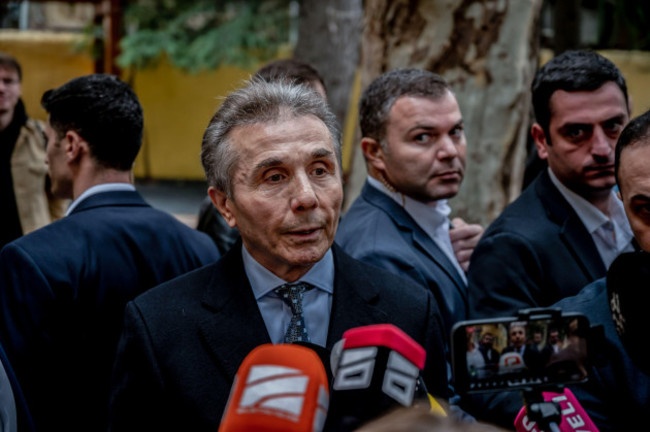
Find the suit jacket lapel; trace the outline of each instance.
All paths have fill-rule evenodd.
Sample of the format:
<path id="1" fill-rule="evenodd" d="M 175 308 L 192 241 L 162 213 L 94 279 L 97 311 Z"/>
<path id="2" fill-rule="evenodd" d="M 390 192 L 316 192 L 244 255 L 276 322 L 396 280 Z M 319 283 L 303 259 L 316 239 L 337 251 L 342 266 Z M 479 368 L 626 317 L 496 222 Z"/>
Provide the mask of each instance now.
<path id="1" fill-rule="evenodd" d="M 593 240 L 578 216 L 552 182 L 546 170 L 541 173 L 536 186 L 536 193 L 546 208 L 549 219 L 560 225 L 560 237 L 572 254 L 587 276 L 592 280 L 601 277 L 606 271 L 603 261 Z"/>
<path id="2" fill-rule="evenodd" d="M 411 217 L 411 216 L 392 199 L 366 183 L 362 192 L 364 198 L 387 213 L 396 224 L 400 228 L 411 233 L 412 241 L 420 250 L 431 258 L 455 285 L 464 300 L 467 300 L 466 286 L 455 267 L 440 248 L 434 242 Z"/>
<path id="3" fill-rule="evenodd" d="M 223 367 L 228 377 L 233 378 L 236 372 L 244 358 L 257 346 L 271 342 L 270 338 L 244 270 L 241 255 L 241 241 L 228 252 L 224 258 L 215 264 L 214 269 L 210 282 L 207 284 L 202 302 L 205 311 L 199 324 L 200 331 L 217 363 Z M 215 327 L 221 330 L 214 331 Z"/>
<path id="4" fill-rule="evenodd" d="M 349 329 L 365 325 L 387 322 L 387 316 L 383 311 L 375 307 L 380 295 L 379 290 L 367 281 L 358 277 L 358 273 L 352 268 L 356 263 L 337 246 L 332 245 L 335 265 L 335 285 L 326 347 L 331 349 L 333 345 L 341 339 L 344 332 Z"/>

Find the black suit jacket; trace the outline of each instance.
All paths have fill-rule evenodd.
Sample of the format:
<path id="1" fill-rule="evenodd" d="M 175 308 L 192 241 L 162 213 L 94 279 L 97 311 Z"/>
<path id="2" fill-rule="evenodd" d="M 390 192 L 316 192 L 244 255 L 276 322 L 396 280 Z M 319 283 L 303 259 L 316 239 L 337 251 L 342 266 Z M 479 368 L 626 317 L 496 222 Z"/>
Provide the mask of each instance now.
<path id="1" fill-rule="evenodd" d="M 170 430 L 217 431 L 237 369 L 248 353 L 254 348 L 271 341 L 244 270 L 240 242 L 219 262 L 175 279 L 140 296 L 128 304 L 125 315 L 125 324 L 115 366 L 111 404 L 110 431 Z M 393 323 L 426 348 L 427 356 L 424 377 L 431 393 L 447 397 L 448 388 L 440 316 L 437 306 L 430 292 L 407 280 L 355 260 L 334 246 L 335 282 L 327 342 L 328 349 L 341 338 L 344 331 L 359 326 L 381 323 Z"/>
<path id="2" fill-rule="evenodd" d="M 366 182 L 362 191 L 342 220 L 337 233 L 336 242 L 349 254 L 355 258 L 406 277 L 431 290 L 440 308 L 445 326 L 445 336 L 449 339 L 454 323 L 466 319 L 467 297 L 467 287 L 454 265 L 440 248 L 398 203 Z"/>
<path id="3" fill-rule="evenodd" d="M 605 275 L 606 269 L 593 240 L 575 212 L 553 184 L 545 169 L 532 184 L 489 226 L 472 255 L 468 272 L 469 318 L 491 318 L 516 314 L 519 309 L 534 307 L 547 307 L 563 298 L 577 294 L 580 289 L 592 281 Z"/>
<path id="4" fill-rule="evenodd" d="M 69 216 L 20 238 L 5 247 L 0 255 L 0 336 L 23 390 L 38 431 L 52 430 L 83 431 L 105 430 L 112 366 L 123 319 L 123 311 L 127 301 L 148 289 L 174 277 L 217 260 L 219 255 L 210 238 L 182 224 L 169 215 L 150 207 L 137 192 L 122 191 L 98 193 L 82 201 Z"/>

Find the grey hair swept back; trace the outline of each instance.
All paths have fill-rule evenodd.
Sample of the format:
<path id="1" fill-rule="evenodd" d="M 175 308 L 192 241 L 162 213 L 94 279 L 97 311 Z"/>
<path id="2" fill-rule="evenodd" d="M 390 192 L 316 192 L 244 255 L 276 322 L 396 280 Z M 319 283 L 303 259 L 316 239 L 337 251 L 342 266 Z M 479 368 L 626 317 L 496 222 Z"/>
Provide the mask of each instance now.
<path id="1" fill-rule="evenodd" d="M 329 131 L 339 164 L 341 163 L 341 133 L 335 116 L 330 110 L 321 95 L 305 86 L 276 82 L 270 83 L 254 78 L 246 82 L 245 86 L 231 93 L 226 97 L 221 106 L 211 119 L 203 137 L 201 155 L 201 160 L 209 185 L 225 193 L 232 200 L 232 178 L 238 162 L 238 152 L 233 148 L 230 136 L 234 128 L 255 124 L 272 123 L 282 120 L 305 116 L 314 116 L 323 122 Z"/>

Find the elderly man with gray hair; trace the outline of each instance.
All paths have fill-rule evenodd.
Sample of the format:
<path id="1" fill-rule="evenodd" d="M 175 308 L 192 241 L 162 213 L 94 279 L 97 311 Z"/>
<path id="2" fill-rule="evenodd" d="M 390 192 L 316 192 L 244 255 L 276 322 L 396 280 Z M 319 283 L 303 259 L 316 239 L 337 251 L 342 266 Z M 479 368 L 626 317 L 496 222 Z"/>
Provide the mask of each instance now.
<path id="1" fill-rule="evenodd" d="M 202 160 L 209 184 L 209 197 L 230 226 L 239 228 L 241 239 L 220 261 L 161 285 L 128 304 L 125 314 L 125 325 L 114 370 L 110 430 L 213 431 L 218 428 L 238 366 L 252 349 L 266 343 L 308 342 L 330 349 L 348 329 L 371 324 L 390 323 L 400 328 L 424 347 L 428 354 L 423 376 L 430 393 L 444 398 L 449 396 L 439 310 L 431 293 L 409 281 L 351 258 L 333 244 L 342 200 L 340 133 L 335 118 L 320 95 L 306 87 L 254 80 L 228 96 L 210 122 L 203 138 Z"/>

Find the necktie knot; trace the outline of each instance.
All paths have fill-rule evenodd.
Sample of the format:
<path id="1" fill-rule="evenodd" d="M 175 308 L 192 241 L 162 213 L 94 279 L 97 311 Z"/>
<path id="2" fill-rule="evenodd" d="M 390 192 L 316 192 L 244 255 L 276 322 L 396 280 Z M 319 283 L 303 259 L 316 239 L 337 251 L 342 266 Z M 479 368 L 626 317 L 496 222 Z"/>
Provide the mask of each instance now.
<path id="1" fill-rule="evenodd" d="M 303 297 L 305 292 L 313 288 L 313 286 L 304 282 L 296 284 L 286 284 L 274 289 L 275 293 L 289 306 L 292 312 L 292 317 L 285 335 L 285 343 L 293 343 L 297 341 L 310 342 L 305 324 L 303 312 Z"/>

